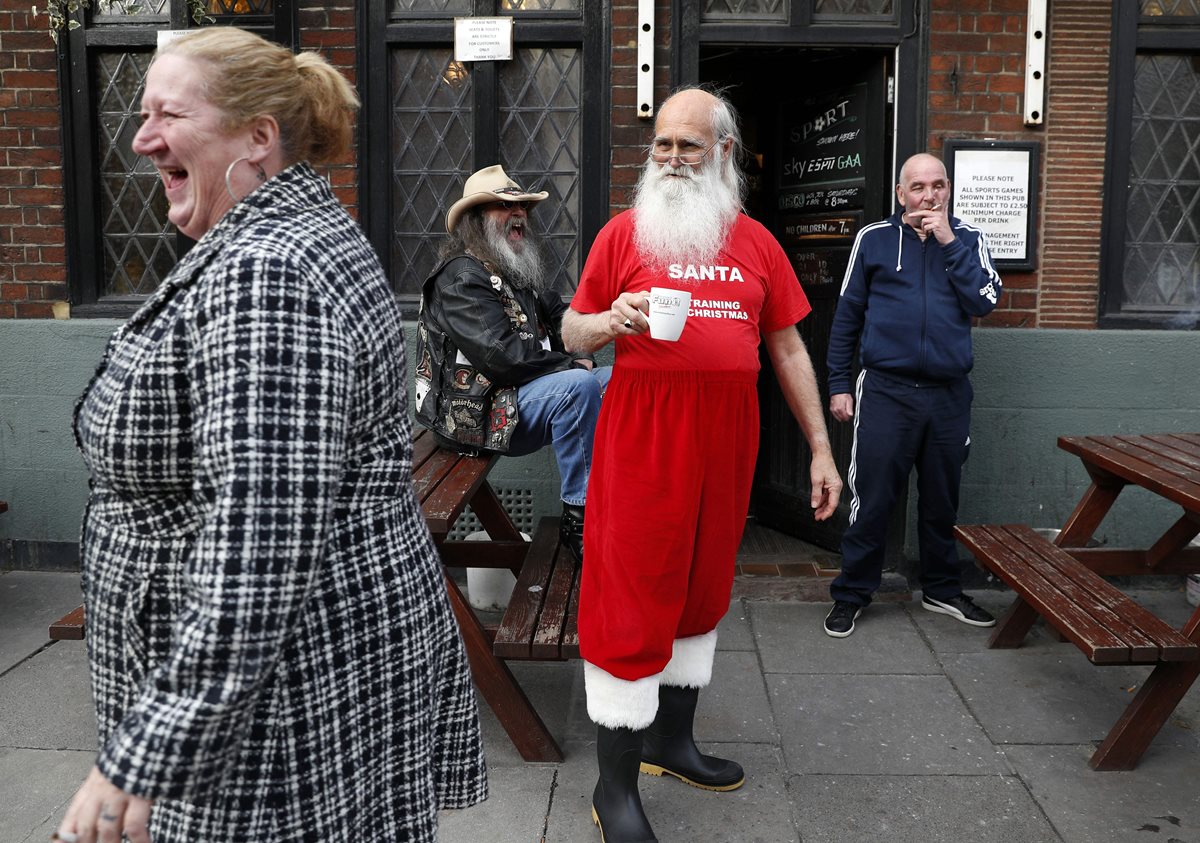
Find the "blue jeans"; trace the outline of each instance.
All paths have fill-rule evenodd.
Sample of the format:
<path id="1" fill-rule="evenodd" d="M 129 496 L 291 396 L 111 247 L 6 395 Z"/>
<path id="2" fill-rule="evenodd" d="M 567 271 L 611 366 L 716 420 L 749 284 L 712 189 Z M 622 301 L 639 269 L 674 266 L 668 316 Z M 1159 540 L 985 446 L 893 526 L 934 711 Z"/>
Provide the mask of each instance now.
<path id="1" fill-rule="evenodd" d="M 612 372 L 611 366 L 588 371 L 576 368 L 543 376 L 520 386 L 517 391 L 518 423 L 510 442 L 509 456 L 523 456 L 533 453 L 548 444 L 553 444 L 561 480 L 560 497 L 566 504 L 584 506 L 592 456 L 594 433 L 603 394 Z"/>

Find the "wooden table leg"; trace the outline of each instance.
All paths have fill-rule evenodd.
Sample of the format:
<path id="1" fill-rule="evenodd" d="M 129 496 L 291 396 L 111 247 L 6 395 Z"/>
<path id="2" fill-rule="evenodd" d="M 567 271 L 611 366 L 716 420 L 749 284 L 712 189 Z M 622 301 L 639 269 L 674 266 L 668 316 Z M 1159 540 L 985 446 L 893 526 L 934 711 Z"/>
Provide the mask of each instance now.
<path id="1" fill-rule="evenodd" d="M 1135 767 L 1145 750 L 1200 674 L 1200 662 L 1175 662 L 1158 664 L 1089 761 L 1095 770 L 1129 770 Z"/>
<path id="2" fill-rule="evenodd" d="M 1114 503 L 1124 486 L 1124 481 L 1106 476 L 1098 477 L 1090 466 L 1084 465 L 1092 476 L 1093 481 L 1064 525 L 1055 542 L 1060 547 L 1085 547 Z"/>
<path id="3" fill-rule="evenodd" d="M 504 661 L 495 656 L 484 630 L 454 581 L 447 574 L 446 579 L 448 592 L 466 647 L 475 683 L 509 736 L 524 761 L 562 762 L 563 756 L 560 748 L 531 704 Z"/>
<path id="4" fill-rule="evenodd" d="M 523 541 L 523 537 L 491 486 L 485 482 L 477 491 L 470 502 L 471 508 L 490 537 L 494 541 L 510 540 L 515 541 Z M 520 576 L 520 564 L 512 566 L 511 570 L 514 576 Z"/>
<path id="5" fill-rule="evenodd" d="M 1020 646 L 1038 616 L 1037 612 L 1022 598 L 1017 596 L 999 621 L 987 644 L 988 648 L 1015 648 Z"/>

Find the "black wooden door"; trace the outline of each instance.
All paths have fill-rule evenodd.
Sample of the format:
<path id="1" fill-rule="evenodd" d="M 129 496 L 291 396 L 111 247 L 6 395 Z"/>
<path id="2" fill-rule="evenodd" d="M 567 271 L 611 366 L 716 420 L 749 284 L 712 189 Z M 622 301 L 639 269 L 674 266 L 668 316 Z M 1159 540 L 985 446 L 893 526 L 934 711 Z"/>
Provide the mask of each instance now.
<path id="1" fill-rule="evenodd" d="M 812 357 L 839 473 L 846 479 L 853 441 L 852 425 L 837 423 L 828 415 L 826 353 L 832 320 L 855 234 L 863 225 L 877 220 L 889 213 L 893 160 L 888 98 L 889 56 L 865 51 L 839 54 L 832 51 L 803 57 L 804 94 L 774 105 L 774 144 L 764 154 L 757 207 L 790 258 L 814 311 L 800 324 L 800 332 Z M 784 400 L 764 352 L 760 394 L 763 421 L 751 512 L 764 524 L 824 547 L 837 550 L 848 519 L 850 496 L 848 487 L 834 518 L 818 524 L 811 515 L 809 473 L 810 451 Z"/>

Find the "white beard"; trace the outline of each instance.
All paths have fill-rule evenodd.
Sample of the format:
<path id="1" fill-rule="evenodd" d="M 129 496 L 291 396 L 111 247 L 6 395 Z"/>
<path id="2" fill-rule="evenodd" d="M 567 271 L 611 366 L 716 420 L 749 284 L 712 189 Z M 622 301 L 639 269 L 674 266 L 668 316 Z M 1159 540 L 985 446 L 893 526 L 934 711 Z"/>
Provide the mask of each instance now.
<path id="1" fill-rule="evenodd" d="M 484 228 L 490 249 L 496 260 L 500 273 L 516 289 L 529 289 L 539 294 L 548 286 L 544 271 L 541 251 L 528 226 L 523 222 L 519 223 L 525 230 L 525 238 L 517 243 L 516 248 L 507 238 L 507 233 L 517 221 L 510 219 L 507 225 L 495 224 L 489 216 L 485 220 Z"/>
<path id="2" fill-rule="evenodd" d="M 714 149 L 713 158 L 696 171 L 684 164 L 674 168 L 648 160 L 638 183 L 634 205 L 634 243 L 643 262 L 650 267 L 660 269 L 674 263 L 711 264 L 724 244 L 740 210 L 740 200 L 736 191 L 722 174 L 724 162 L 719 159 L 720 150 Z"/>

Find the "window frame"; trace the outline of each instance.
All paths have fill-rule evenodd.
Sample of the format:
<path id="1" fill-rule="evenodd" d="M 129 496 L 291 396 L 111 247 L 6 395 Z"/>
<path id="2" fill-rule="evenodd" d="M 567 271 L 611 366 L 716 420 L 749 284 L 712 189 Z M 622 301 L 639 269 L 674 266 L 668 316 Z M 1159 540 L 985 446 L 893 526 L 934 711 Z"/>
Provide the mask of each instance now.
<path id="1" fill-rule="evenodd" d="M 149 295 L 103 295 L 104 233 L 102 229 L 99 149 L 100 127 L 93 91 L 92 55 L 97 51 L 114 50 L 154 52 L 158 30 L 199 28 L 191 18 L 185 0 L 168 0 L 167 13 L 132 17 L 95 14 L 94 8 L 83 11 L 83 26 L 61 32 L 57 49 L 60 104 L 63 140 L 65 263 L 72 318 L 128 318 Z M 252 29 L 296 51 L 299 43 L 295 0 L 273 0 L 273 24 L 265 28 L 261 24 L 265 16 L 216 16 L 219 24 L 246 20 Z M 192 241 L 176 231 L 176 252 L 182 257 Z"/>
<path id="2" fill-rule="evenodd" d="M 1187 330 L 1178 324 L 1179 311 L 1129 313 L 1123 311 L 1124 297 L 1123 277 L 1126 252 L 1126 235 L 1133 126 L 1132 117 L 1137 54 L 1141 52 L 1174 53 L 1200 58 L 1200 16 L 1184 16 L 1168 18 L 1142 17 L 1138 2 L 1113 3 L 1110 63 L 1108 141 L 1106 147 L 1106 176 L 1103 189 L 1104 209 L 1101 221 L 1101 246 L 1099 266 L 1098 327 L 1104 329 L 1142 329 Z"/>
<path id="3" fill-rule="evenodd" d="M 700 48 L 717 44 L 834 47 L 873 47 L 895 50 L 892 102 L 907 101 L 922 104 L 927 100 L 927 69 L 929 25 L 922 17 L 929 5 L 919 0 L 896 0 L 892 17 L 864 16 L 853 18 L 814 17 L 814 0 L 783 0 L 788 12 L 788 22 L 768 24 L 734 20 L 702 21 L 703 0 L 672 0 L 671 41 L 672 45 L 671 88 L 694 83 L 700 78 Z M 926 149 L 926 109 L 922 107 L 896 109 L 893 130 L 895 153 L 892 170 L 895 182 L 900 163 L 910 156 Z"/>
<path id="4" fill-rule="evenodd" d="M 369 69 L 389 68 L 392 46 L 443 47 L 453 44 L 454 13 L 391 13 L 389 1 L 370 2 L 358 2 L 357 11 L 359 92 L 363 102 L 358 149 L 360 221 L 395 289 L 395 282 L 391 278 L 393 205 L 391 153 L 391 75 Z M 579 229 L 577 239 L 581 269 L 593 241 L 609 217 L 609 153 L 610 65 L 609 42 L 610 4 L 581 0 L 579 11 L 537 11 L 515 15 L 519 46 L 546 46 L 578 43 L 582 56 L 580 107 Z M 499 97 L 484 92 L 496 92 L 499 75 L 495 62 L 478 62 L 474 67 L 475 102 L 491 106 L 472 108 L 473 148 L 471 169 L 463 176 L 499 161 Z M 415 316 L 419 305 L 419 294 L 397 292 L 397 299 L 406 318 Z M 496 16 L 497 0 L 472 0 L 473 15 Z"/>

